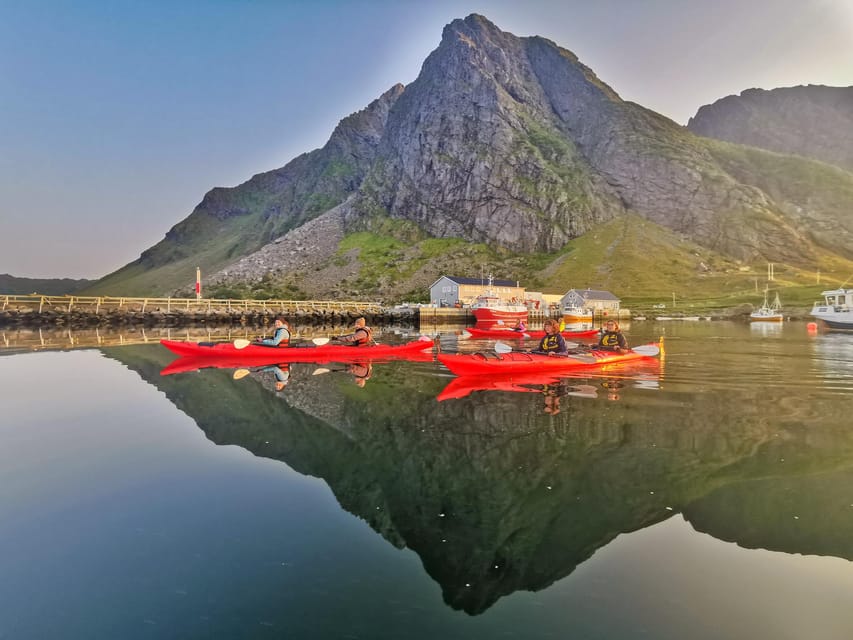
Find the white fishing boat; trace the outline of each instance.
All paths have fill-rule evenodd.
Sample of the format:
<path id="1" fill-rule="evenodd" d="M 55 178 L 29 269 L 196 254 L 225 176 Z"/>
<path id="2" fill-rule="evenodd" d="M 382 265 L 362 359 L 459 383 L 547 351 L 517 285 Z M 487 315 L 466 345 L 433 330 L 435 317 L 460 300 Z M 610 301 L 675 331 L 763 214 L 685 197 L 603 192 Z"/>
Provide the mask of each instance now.
<path id="1" fill-rule="evenodd" d="M 781 303 L 777 292 L 773 303 L 768 305 L 768 290 L 765 288 L 763 305 L 750 314 L 750 320 L 754 322 L 780 322 L 784 321 L 784 316 L 781 309 Z"/>
<path id="2" fill-rule="evenodd" d="M 853 289 L 838 288 L 840 289 L 823 291 L 821 295 L 825 298 L 823 302 L 815 302 L 810 315 L 821 321 L 829 328 L 835 330 L 844 330 L 853 331 Z"/>
<path id="3" fill-rule="evenodd" d="M 593 311 L 588 308 L 577 306 L 568 305 L 563 307 L 562 312 L 562 320 L 567 323 L 592 322 L 593 318 Z"/>

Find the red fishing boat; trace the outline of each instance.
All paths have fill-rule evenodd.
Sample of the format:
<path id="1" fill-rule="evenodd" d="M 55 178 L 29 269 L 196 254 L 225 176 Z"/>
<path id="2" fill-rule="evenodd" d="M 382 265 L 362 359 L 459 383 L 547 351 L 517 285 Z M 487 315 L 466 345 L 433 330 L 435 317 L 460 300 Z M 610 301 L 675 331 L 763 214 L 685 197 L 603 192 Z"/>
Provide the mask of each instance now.
<path id="1" fill-rule="evenodd" d="M 488 290 L 475 298 L 471 306 L 472 312 L 477 322 L 492 323 L 509 320 L 516 322 L 520 320 L 526 321 L 528 316 L 528 308 L 526 304 L 504 300 L 497 296 L 492 287 L 493 281 L 491 273 L 488 280 Z"/>

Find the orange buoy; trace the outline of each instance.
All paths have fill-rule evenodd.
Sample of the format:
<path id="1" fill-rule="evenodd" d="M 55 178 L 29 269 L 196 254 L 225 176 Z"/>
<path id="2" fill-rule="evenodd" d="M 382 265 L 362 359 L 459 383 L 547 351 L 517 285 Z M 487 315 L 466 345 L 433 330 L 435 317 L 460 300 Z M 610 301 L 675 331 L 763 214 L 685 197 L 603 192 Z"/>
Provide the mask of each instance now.
<path id="1" fill-rule="evenodd" d="M 817 323 L 813 322 L 809 322 L 807 325 L 807 331 L 810 333 L 816 333 L 818 329 L 818 327 Z"/>

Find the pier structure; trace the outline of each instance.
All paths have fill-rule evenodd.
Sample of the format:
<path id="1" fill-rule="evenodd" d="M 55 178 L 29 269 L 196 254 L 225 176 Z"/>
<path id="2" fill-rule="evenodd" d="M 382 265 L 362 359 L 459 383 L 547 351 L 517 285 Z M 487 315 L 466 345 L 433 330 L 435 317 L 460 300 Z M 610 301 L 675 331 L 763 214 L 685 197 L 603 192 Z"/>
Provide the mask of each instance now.
<path id="1" fill-rule="evenodd" d="M 81 325 L 191 323 L 220 322 L 238 322 L 242 324 L 262 324 L 279 314 L 297 320 L 338 323 L 360 316 L 376 319 L 386 316 L 381 303 L 368 301 L 312 300 L 266 300 L 201 298 L 82 296 L 22 295 L 0 294 L 0 324 L 74 324 Z M 394 317 L 413 314 L 409 314 L 395 313 Z"/>

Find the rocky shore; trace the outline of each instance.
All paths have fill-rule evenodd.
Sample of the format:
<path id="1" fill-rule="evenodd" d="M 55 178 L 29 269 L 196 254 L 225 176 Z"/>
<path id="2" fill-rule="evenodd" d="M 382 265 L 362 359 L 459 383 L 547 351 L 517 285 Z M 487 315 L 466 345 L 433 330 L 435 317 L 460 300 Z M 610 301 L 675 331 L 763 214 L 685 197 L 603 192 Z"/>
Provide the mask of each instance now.
<path id="1" fill-rule="evenodd" d="M 376 312 L 337 311 L 331 310 L 297 311 L 283 314 L 275 311 L 232 311 L 199 312 L 175 310 L 170 312 L 152 311 L 112 310 L 98 313 L 77 309 L 69 311 L 52 309 L 39 311 L 5 310 L 0 312 L 0 327 L 51 327 L 85 328 L 104 327 L 146 327 L 165 326 L 176 327 L 214 325 L 219 326 L 264 326 L 273 322 L 281 314 L 293 324 L 321 326 L 348 326 L 359 316 L 364 316 L 370 326 L 401 325 L 418 324 L 418 309 L 389 309 Z"/>

